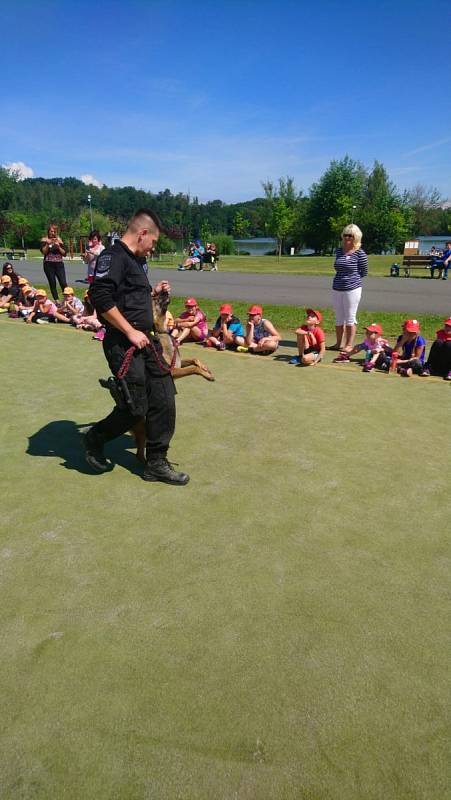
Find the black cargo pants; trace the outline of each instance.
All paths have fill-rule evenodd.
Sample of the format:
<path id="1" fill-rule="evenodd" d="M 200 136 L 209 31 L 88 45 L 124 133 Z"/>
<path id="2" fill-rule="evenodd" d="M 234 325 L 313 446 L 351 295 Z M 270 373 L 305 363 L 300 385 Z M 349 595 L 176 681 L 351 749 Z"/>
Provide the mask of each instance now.
<path id="1" fill-rule="evenodd" d="M 175 405 L 175 388 L 173 379 L 163 357 L 160 343 L 152 337 L 152 344 L 140 350 L 135 350 L 125 379 L 136 408 L 136 414 L 132 414 L 128 409 L 115 407 L 111 413 L 92 428 L 92 432 L 103 444 L 121 435 L 132 428 L 140 418 L 146 417 L 147 456 L 165 456 L 175 429 L 176 410 Z M 129 340 L 121 333 L 113 329 L 106 332 L 103 344 L 104 352 L 112 373 L 116 377 L 122 365 L 126 352 L 131 346 Z"/>

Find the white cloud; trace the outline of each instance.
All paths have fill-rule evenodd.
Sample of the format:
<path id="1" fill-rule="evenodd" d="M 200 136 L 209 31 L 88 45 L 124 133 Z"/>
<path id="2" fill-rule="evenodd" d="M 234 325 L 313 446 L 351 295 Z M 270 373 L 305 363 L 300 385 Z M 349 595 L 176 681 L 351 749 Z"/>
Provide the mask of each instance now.
<path id="1" fill-rule="evenodd" d="M 27 178 L 31 178 L 35 175 L 34 170 L 23 162 L 19 161 L 20 162 L 13 162 L 2 166 L 12 174 L 19 180 L 23 180 Z"/>
<path id="2" fill-rule="evenodd" d="M 94 177 L 93 175 L 89 174 L 85 174 L 80 176 L 80 180 L 86 185 L 90 186 L 91 185 L 96 187 L 100 189 L 102 188 L 104 184 Z"/>

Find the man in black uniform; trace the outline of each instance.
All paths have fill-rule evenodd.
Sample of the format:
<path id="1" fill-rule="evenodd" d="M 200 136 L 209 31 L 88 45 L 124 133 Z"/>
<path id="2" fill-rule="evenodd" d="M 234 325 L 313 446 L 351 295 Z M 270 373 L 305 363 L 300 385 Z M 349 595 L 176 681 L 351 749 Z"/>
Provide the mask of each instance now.
<path id="1" fill-rule="evenodd" d="M 109 416 L 94 425 L 85 436 L 86 461 L 98 472 L 105 472 L 113 467 L 102 452 L 104 444 L 131 429 L 140 418 L 145 417 L 147 442 L 146 463 L 143 475 L 144 480 L 184 485 L 190 480 L 187 474 L 173 470 L 166 457 L 175 426 L 175 388 L 171 374 L 165 363 L 158 338 L 153 336 L 152 288 L 148 280 L 146 259 L 160 236 L 161 223 L 156 214 L 149 209 L 139 209 L 132 218 L 122 239 L 103 251 L 97 260 L 95 278 L 88 293 L 98 314 L 105 324 L 104 352 L 113 375 L 119 378 L 127 353 L 126 366 L 130 357 L 130 364 L 124 377 L 127 402 L 119 402 Z M 166 281 L 160 281 L 153 290 L 154 295 L 171 289 Z"/>

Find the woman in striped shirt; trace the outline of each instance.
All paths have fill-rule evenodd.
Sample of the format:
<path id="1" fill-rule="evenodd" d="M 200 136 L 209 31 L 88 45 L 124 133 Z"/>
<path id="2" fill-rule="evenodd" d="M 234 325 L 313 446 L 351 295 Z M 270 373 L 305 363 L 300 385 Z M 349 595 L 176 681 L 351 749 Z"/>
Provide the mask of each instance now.
<path id="1" fill-rule="evenodd" d="M 342 247 L 337 248 L 334 267 L 336 272 L 333 283 L 333 295 L 332 299 L 336 317 L 336 344 L 330 349 L 343 350 L 348 353 L 352 351 L 357 322 L 356 315 L 362 292 L 362 280 L 368 273 L 368 259 L 366 254 L 361 248 L 362 233 L 357 225 L 351 224 L 345 227 L 342 232 Z"/>

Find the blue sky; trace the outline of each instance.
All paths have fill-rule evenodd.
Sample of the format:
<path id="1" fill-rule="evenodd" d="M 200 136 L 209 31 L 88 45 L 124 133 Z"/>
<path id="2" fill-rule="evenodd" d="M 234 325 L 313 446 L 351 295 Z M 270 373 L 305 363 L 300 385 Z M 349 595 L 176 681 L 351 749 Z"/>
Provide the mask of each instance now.
<path id="1" fill-rule="evenodd" d="M 20 0 L 16 5 L 0 0 L 3 30 L 12 34 L 5 39 L 1 89 L 0 164 L 23 162 L 39 177 L 90 175 L 111 186 L 132 185 L 152 190 L 188 191 L 202 200 L 219 198 L 231 203 L 261 195 L 261 181 L 289 174 L 305 192 L 333 160 L 347 154 L 369 166 L 378 158 L 401 189 L 420 183 L 437 186 L 445 197 L 451 198 L 450 4 L 443 1 L 354 2 L 270 0 L 191 2 L 148 0 L 81 2 Z"/>

